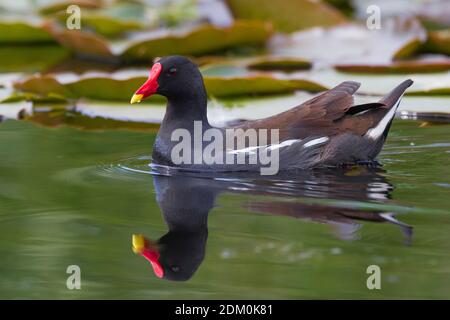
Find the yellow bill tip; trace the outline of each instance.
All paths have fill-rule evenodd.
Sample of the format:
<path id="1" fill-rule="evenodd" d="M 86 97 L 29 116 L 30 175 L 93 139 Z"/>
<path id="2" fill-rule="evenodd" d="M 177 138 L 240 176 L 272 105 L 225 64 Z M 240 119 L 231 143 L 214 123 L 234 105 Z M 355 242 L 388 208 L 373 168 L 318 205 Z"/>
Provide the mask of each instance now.
<path id="1" fill-rule="evenodd" d="M 132 104 L 138 103 L 141 102 L 142 98 L 143 100 L 143 94 L 134 94 L 131 99 L 130 102 Z"/>
<path id="2" fill-rule="evenodd" d="M 132 249 L 134 253 L 141 253 L 144 249 L 146 245 L 146 241 L 143 235 L 137 234 L 133 234 L 132 237 Z"/>

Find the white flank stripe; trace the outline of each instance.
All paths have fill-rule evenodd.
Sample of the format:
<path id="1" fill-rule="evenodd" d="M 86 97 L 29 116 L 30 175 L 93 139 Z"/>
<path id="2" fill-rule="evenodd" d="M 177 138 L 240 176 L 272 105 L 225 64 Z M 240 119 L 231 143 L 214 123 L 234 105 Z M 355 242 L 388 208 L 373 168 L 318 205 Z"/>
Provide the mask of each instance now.
<path id="1" fill-rule="evenodd" d="M 254 151 L 262 147 L 266 147 L 264 146 L 252 146 L 254 147 L 249 147 L 241 149 L 234 150 L 228 151 L 228 153 L 233 154 L 243 153 L 247 153 L 254 154 Z"/>
<path id="2" fill-rule="evenodd" d="M 279 149 L 279 148 L 292 145 L 293 143 L 301 141 L 300 139 L 293 139 L 289 140 L 286 140 L 280 143 L 281 144 L 272 145 L 268 147 L 268 150 L 272 150 Z"/>
<path id="3" fill-rule="evenodd" d="M 310 141 L 304 144 L 304 146 L 305 148 L 313 146 L 317 144 L 323 143 L 328 141 L 330 139 L 327 137 L 320 137 L 322 138 L 318 138 Z"/>
<path id="4" fill-rule="evenodd" d="M 286 140 L 278 144 L 267 146 L 268 145 L 258 146 L 254 146 L 241 149 L 227 151 L 231 154 L 248 153 L 251 154 L 255 154 L 256 150 L 262 148 L 266 148 L 269 150 L 273 150 L 292 145 L 293 143 L 301 141 L 300 139 L 293 139 L 289 140 Z"/>
<path id="5" fill-rule="evenodd" d="M 365 135 L 366 136 L 374 140 L 377 140 L 384 132 L 387 126 L 392 119 L 395 115 L 397 109 L 403 96 L 403 94 L 397 101 L 395 107 L 392 107 L 389 111 L 377 125 L 376 127 L 369 129 Z"/>

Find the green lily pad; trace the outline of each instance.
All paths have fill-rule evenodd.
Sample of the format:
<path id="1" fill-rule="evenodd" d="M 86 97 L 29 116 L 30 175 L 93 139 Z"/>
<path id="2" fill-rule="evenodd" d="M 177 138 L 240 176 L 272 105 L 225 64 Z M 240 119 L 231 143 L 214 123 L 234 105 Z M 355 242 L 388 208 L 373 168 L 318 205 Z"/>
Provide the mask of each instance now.
<path id="1" fill-rule="evenodd" d="M 450 55 L 450 28 L 445 30 L 431 31 L 428 33 L 428 37 L 426 43 L 422 46 L 422 51 Z"/>
<path id="2" fill-rule="evenodd" d="M 232 26 L 223 28 L 210 25 L 203 25 L 187 32 L 178 33 L 174 32 L 168 32 L 163 35 L 159 34 L 151 35 L 146 39 L 145 38 L 127 46 L 121 55 L 125 60 L 150 60 L 155 57 L 164 56 L 175 54 L 196 56 L 197 55 L 212 53 L 238 46 L 260 46 L 265 44 L 266 40 L 270 37 L 272 30 L 269 24 L 256 21 L 236 21 Z"/>
<path id="3" fill-rule="evenodd" d="M 334 8 L 327 4 L 319 1 L 299 0 L 286 0 L 281 3 L 271 0 L 226 0 L 234 16 L 241 19 L 254 19 L 264 21 L 269 21 L 273 23 L 277 30 L 290 32 L 317 26 L 324 26 L 328 27 L 347 22 L 347 18 Z"/>
<path id="4" fill-rule="evenodd" d="M 245 95 L 277 94 L 296 91 L 297 90 L 303 90 L 315 92 L 326 90 L 327 88 L 311 81 L 300 79 L 280 79 L 267 75 L 254 75 L 256 76 L 240 77 L 229 77 L 225 78 L 217 77 L 205 77 L 205 84 L 209 95 L 216 97 L 240 96 Z"/>
<path id="5" fill-rule="evenodd" d="M 439 96 L 450 95 L 450 86 L 448 87 L 444 87 L 428 89 L 418 90 L 413 90 L 409 92 L 408 91 L 408 95 L 415 96 Z"/>
<path id="6" fill-rule="evenodd" d="M 323 69 L 312 72 L 308 71 L 295 73 L 294 76 L 301 77 L 322 85 L 329 88 L 335 86 L 341 82 L 350 80 L 362 83 L 358 93 L 369 95 L 384 95 L 389 92 L 399 84 L 407 79 L 411 79 L 415 82 L 406 92 L 407 95 L 417 90 L 417 95 L 422 94 L 426 95 L 431 90 L 450 87 L 450 72 L 420 73 L 398 74 L 395 73 L 389 74 L 346 73 L 337 71 L 333 69 Z M 443 90 L 441 94 L 447 94 Z"/>
<path id="7" fill-rule="evenodd" d="M 135 21 L 116 19 L 118 18 L 109 17 L 105 15 L 91 13 L 83 16 L 82 17 L 81 23 L 93 29 L 97 33 L 103 36 L 108 37 L 116 37 L 121 35 L 126 32 L 141 30 L 146 27 L 141 23 Z"/>
<path id="8" fill-rule="evenodd" d="M 88 78 L 66 84 L 66 87 L 78 97 L 84 97 L 92 99 L 105 100 L 129 101 L 133 93 L 145 82 L 146 78 L 144 77 L 134 77 L 124 80 L 120 80 L 104 77 L 94 77 L 92 78 Z"/>
<path id="9" fill-rule="evenodd" d="M 395 60 L 407 58 L 411 56 L 415 53 L 416 53 L 423 43 L 423 39 L 419 38 L 413 38 L 413 39 L 408 42 L 407 42 L 395 52 L 394 51 L 392 59 Z"/>
<path id="10" fill-rule="evenodd" d="M 145 122 L 123 121 L 100 117 L 94 117 L 86 116 L 77 112 L 69 111 L 62 109 L 54 110 L 47 112 L 33 112 L 33 114 L 25 117 L 25 120 L 27 120 L 42 126 L 51 128 L 63 126 L 67 126 L 82 130 L 92 130 L 96 131 L 101 130 L 109 130 L 113 129 L 120 130 L 132 130 L 152 132 L 157 132 L 160 125 Z"/>
<path id="11" fill-rule="evenodd" d="M 52 77 L 43 75 L 44 76 L 32 76 L 23 81 L 17 82 L 14 84 L 14 88 L 26 93 L 31 93 L 39 95 L 45 97 L 52 95 L 57 95 L 62 97 L 73 98 L 75 97 L 74 93 L 73 93 L 65 86 Z M 31 99 L 35 98 L 32 95 Z"/>
<path id="12" fill-rule="evenodd" d="M 56 103 L 67 102 L 68 101 L 67 97 L 61 95 L 56 93 L 49 93 L 44 95 L 36 93 L 28 92 L 13 92 L 10 96 L 0 101 L 0 103 L 4 103 L 6 104 L 24 101 L 36 103 L 52 103 L 52 104 Z"/>
<path id="13" fill-rule="evenodd" d="M 55 42 L 51 34 L 47 31 L 44 28 L 41 24 L 37 23 L 30 23 L 22 21 L 6 21 L 2 20 L 4 21 L 0 21 L 0 43 L 16 44 L 20 44 L 43 43 L 50 43 Z"/>
<path id="14" fill-rule="evenodd" d="M 142 30 L 146 27 L 145 8 L 142 4 L 134 3 L 117 3 L 105 8 L 99 9 L 83 9 L 80 22 L 83 29 L 89 29 L 102 36 L 107 37 L 117 37 L 122 35 L 127 32 Z M 64 25 L 68 16 L 64 8 L 63 10 L 52 14 L 52 17 L 57 18 L 60 23 Z"/>
<path id="15" fill-rule="evenodd" d="M 76 5 L 81 8 L 98 8 L 102 7 L 102 1 L 96 0 L 64 0 L 60 1 L 57 1 L 54 3 L 43 6 L 38 9 L 39 13 L 43 15 L 46 15 L 62 11 L 66 11 L 67 8 L 71 5 Z"/>
<path id="16" fill-rule="evenodd" d="M 114 43 L 110 42 L 105 38 L 97 34 L 78 30 L 69 30 L 53 26 L 48 28 L 58 42 L 77 53 L 95 57 L 120 58 L 127 61 L 150 61 L 156 57 L 175 54 L 188 55 L 199 55 L 216 52 L 239 46 L 262 46 L 270 36 L 272 31 L 270 25 L 256 21 L 237 21 L 230 27 L 217 27 L 207 24 L 202 25 L 191 30 L 181 32 L 169 31 L 162 34 L 160 31 L 140 34 L 135 34 L 132 39 Z"/>
<path id="17" fill-rule="evenodd" d="M 15 88 L 23 92 L 29 92 L 38 94 L 44 96 L 51 94 L 69 98 L 86 98 L 102 100 L 109 100 L 128 101 L 132 95 L 142 84 L 146 80 L 146 76 L 124 76 L 120 73 L 110 75 L 106 74 L 98 75 L 97 74 L 81 76 L 72 75 L 69 80 L 63 81 L 50 76 L 34 76 L 24 80 L 15 84 Z M 210 96 L 221 97 L 247 95 L 270 94 L 290 92 L 297 90 L 318 91 L 326 89 L 325 87 L 314 82 L 302 79 L 289 79 L 279 78 L 269 74 L 256 74 L 239 77 L 228 77 L 204 76 L 205 85 Z M 161 100 L 161 97 L 155 96 L 152 100 L 154 101 Z"/>
<path id="18" fill-rule="evenodd" d="M 341 72 L 354 73 L 375 73 L 379 74 L 388 73 L 410 74 L 417 73 L 426 73 L 441 72 L 450 70 L 450 59 L 446 60 L 440 61 L 422 61 L 418 60 L 412 61 L 401 61 L 395 62 L 388 64 L 372 65 L 356 64 L 343 64 L 335 65 L 336 69 Z"/>
<path id="19" fill-rule="evenodd" d="M 92 56 L 105 57 L 112 58 L 113 54 L 111 53 L 108 41 L 104 38 L 98 35 L 88 32 L 78 30 L 58 29 L 60 30 L 52 29 L 53 36 L 60 44 L 79 54 L 82 54 Z"/>
<path id="20" fill-rule="evenodd" d="M 51 113 L 45 112 L 39 115 L 39 108 L 35 108 L 34 113 L 40 123 L 52 126 L 65 124 L 70 125 L 79 124 L 81 128 L 98 129 L 113 128 L 126 129 L 151 128 L 150 123 L 159 124 L 163 120 L 165 112 L 165 103 L 148 103 L 130 106 L 128 103 L 89 101 L 84 100 L 75 102 L 75 108 L 70 108 L 71 112 L 67 113 L 57 105 Z M 265 97 L 250 97 L 211 99 L 208 103 L 208 113 L 209 121 L 214 125 L 221 126 L 227 122 L 239 119 L 253 120 L 267 117 L 277 113 L 285 111 L 312 98 L 315 94 L 300 91 L 294 93 Z M 400 106 L 399 111 L 402 116 L 406 113 L 423 114 L 450 114 L 450 97 L 413 97 L 409 96 L 404 98 Z M 355 103 L 368 103 L 379 100 L 382 96 L 371 96 L 355 95 Z M 46 111 L 55 105 L 44 105 Z M 72 117 L 80 117 L 76 122 Z"/>
<path id="21" fill-rule="evenodd" d="M 32 72 L 43 71 L 67 58 L 71 54 L 68 49 L 52 44 L 47 45 L 33 46 L 6 46 L 0 47 L 0 72 Z"/>

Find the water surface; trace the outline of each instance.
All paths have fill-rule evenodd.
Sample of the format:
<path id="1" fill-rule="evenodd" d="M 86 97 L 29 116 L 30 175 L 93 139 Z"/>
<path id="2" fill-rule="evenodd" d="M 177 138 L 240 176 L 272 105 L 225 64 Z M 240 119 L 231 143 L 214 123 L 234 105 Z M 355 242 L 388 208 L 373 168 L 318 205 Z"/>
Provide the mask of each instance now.
<path id="1" fill-rule="evenodd" d="M 357 167 L 307 172 L 292 172 L 269 178 L 241 174 L 214 176 L 174 175 L 165 171 L 152 172 L 148 165 L 155 133 L 114 130 L 86 131 L 65 127 L 47 129 L 28 122 L 8 121 L 0 124 L 0 231 L 2 238 L 0 245 L 0 298 L 102 298 L 147 299 L 300 298 L 450 298 L 450 254 L 449 169 L 450 141 L 448 125 L 419 126 L 420 122 L 396 120 L 380 158 L 383 168 Z M 169 268 L 165 275 L 179 282 L 156 278 L 148 261 L 131 251 L 131 234 L 141 234 L 150 240 L 159 242 L 162 249 L 161 259 Z M 82 274 L 82 290 L 66 289 L 66 267 L 79 264 Z M 366 268 L 374 264 L 380 266 L 382 273 L 382 290 L 368 290 Z"/>

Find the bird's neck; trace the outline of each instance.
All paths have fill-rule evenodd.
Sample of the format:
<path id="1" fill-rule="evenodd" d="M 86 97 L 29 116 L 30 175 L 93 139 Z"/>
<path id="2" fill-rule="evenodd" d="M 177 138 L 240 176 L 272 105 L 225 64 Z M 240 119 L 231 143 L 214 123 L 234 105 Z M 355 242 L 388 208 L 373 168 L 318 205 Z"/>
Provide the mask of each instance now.
<path id="1" fill-rule="evenodd" d="M 207 97 L 204 89 L 194 92 L 188 96 L 184 96 L 169 98 L 167 104 L 166 111 L 162 126 L 173 128 L 189 128 L 194 125 L 194 121 L 201 121 L 204 126 L 209 127 L 209 124 L 207 116 Z"/>

